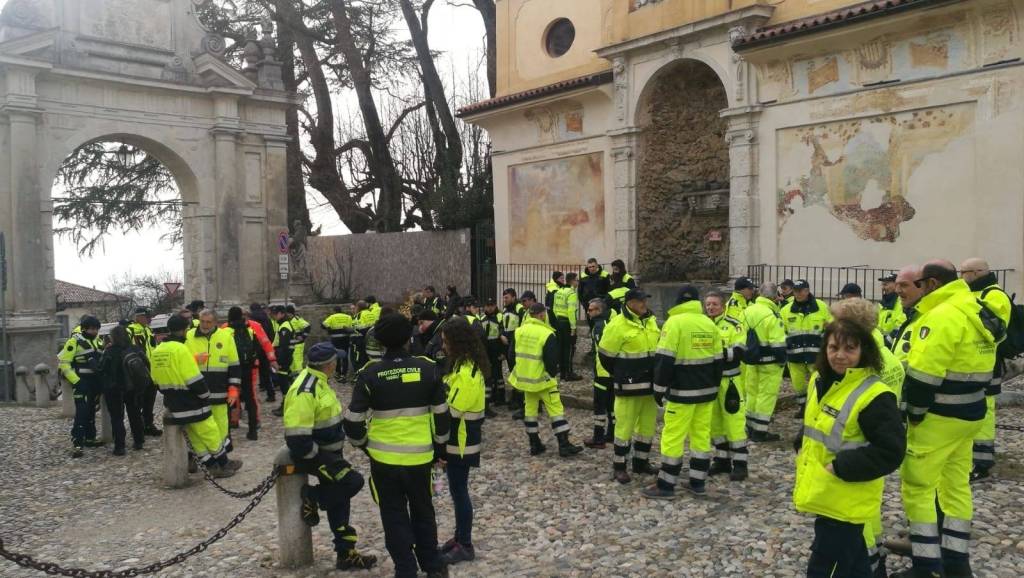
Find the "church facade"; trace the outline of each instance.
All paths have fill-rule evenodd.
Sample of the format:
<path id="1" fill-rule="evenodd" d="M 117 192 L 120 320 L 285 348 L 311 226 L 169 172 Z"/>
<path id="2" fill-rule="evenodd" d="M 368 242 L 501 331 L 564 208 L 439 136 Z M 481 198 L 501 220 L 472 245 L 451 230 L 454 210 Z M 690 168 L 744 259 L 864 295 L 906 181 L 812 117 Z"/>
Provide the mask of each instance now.
<path id="1" fill-rule="evenodd" d="M 584 1 L 498 0 L 498 95 L 461 110 L 462 117 L 487 129 L 492 141 L 498 263 L 578 263 L 593 255 L 603 262 L 620 257 L 646 281 L 719 281 L 745 274 L 751 264 L 895 267 L 939 257 L 958 261 L 971 256 L 983 256 L 995 267 L 1012 270 L 1007 285 L 1017 289 L 1024 264 L 1024 134 L 1021 109 L 1024 0 L 890 0 L 853 3 L 848 0 L 592 0 Z"/>

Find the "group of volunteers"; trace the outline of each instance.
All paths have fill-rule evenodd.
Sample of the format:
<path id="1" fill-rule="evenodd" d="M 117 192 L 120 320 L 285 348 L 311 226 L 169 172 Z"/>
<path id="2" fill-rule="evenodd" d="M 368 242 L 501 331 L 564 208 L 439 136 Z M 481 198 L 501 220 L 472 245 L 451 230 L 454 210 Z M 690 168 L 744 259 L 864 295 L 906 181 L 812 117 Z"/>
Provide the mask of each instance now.
<path id="1" fill-rule="evenodd" d="M 137 449 L 146 434 L 160 435 L 152 422 L 154 391 L 163 392 L 166 423 L 183 424 L 196 461 L 217 477 L 231 476 L 242 464 L 231 458 L 231 426 L 239 421 L 238 398 L 245 405 L 250 439 L 257 439 L 261 385 L 269 402 L 280 392 L 285 440 L 295 462 L 318 481 L 302 490 L 302 520 L 315 526 L 324 511 L 334 538 L 338 570 L 373 568 L 378 559 L 357 551 L 357 530 L 350 525 L 351 500 L 365 486 L 364 478 L 343 455 L 345 440 L 369 457 L 369 489 L 379 508 L 386 546 L 398 576 L 446 576 L 448 565 L 475 559 L 469 470 L 480 465 L 484 421 L 503 405 L 524 423 L 531 457 L 546 453 L 539 417 L 542 405 L 562 459 L 579 455 L 559 393 L 559 382 L 581 380 L 574 370 L 578 309 L 583 306 L 593 350 L 593 432 L 582 444 L 598 451 L 612 445 L 610 476 L 625 485 L 635 476 L 652 476 L 640 491 L 646 499 L 673 499 L 683 475 L 684 447 L 689 446 L 685 490 L 705 495 L 709 477 L 723 475 L 738 483 L 748 478 L 749 443 L 780 441 L 771 430 L 781 383 L 788 372 L 799 407 L 794 503 L 798 511 L 816 515 L 807 576 L 838 577 L 886 576 L 881 509 L 884 478 L 898 470 L 914 565 L 898 577 L 971 577 L 968 548 L 972 513 L 972 481 L 989 477 L 995 455 L 995 402 L 1007 352 L 1001 344 L 1018 319 L 1015 307 L 983 260 L 970 258 L 958 269 L 947 261 L 934 261 L 882 277 L 882 303 L 866 301 L 859 286 L 849 283 L 831 306 L 814 296 L 807 280 L 756 283 L 745 277 L 735 281 L 732 294 L 681 285 L 661 325 L 648 305 L 648 296 L 617 260 L 608 273 L 592 258 L 581 273 L 554 271 L 542 301 L 533 291 L 503 290 L 500 304 L 426 286 L 404 312 L 383 306 L 370 296 L 346 310 L 338 308 L 320 323 L 331 341 L 307 345 L 311 325 L 288 306 L 231 308 L 225 325 L 199 303 L 169 318 L 167 339 L 156 345 L 142 309 L 130 326 L 114 328 L 105 349 L 98 337 L 99 321 L 87 317 L 60 354 L 61 370 L 75 390 L 74 452 L 95 444 L 95 399 L 101 391 L 117 423 L 126 409 Z M 455 514 L 455 534 L 440 547 L 431 489 L 435 468 L 443 469 Z M 351 398 L 345 407 L 329 380 L 351 383 Z M 124 454 L 124 425 L 114 425 L 115 454 Z M 658 466 L 651 461 L 659 414 L 662 418 Z"/>

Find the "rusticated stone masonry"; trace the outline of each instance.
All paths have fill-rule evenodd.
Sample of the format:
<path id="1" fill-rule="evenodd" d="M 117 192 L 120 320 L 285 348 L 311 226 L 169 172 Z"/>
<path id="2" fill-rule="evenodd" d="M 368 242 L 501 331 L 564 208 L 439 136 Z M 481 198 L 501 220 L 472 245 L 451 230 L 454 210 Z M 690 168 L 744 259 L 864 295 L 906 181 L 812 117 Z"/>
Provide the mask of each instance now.
<path id="1" fill-rule="evenodd" d="M 686 60 L 657 79 L 647 100 L 640 151 L 638 177 L 638 269 L 644 281 L 725 280 L 728 276 L 729 237 L 728 222 L 729 156 L 725 135 L 728 123 L 718 113 L 728 105 L 725 89 L 715 72 L 702 63 Z"/>

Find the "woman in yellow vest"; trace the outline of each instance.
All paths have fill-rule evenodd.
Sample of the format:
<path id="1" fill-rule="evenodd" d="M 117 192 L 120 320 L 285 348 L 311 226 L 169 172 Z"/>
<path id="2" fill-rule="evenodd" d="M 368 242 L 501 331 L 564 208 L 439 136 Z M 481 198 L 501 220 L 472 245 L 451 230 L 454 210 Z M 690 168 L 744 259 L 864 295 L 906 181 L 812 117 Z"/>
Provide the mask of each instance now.
<path id="1" fill-rule="evenodd" d="M 906 450 L 906 437 L 895 394 L 881 379 L 882 361 L 879 347 L 872 335 L 873 327 L 865 327 L 848 319 L 839 319 L 828 325 L 823 336 L 824 347 L 818 356 L 817 371 L 810 381 L 802 431 L 795 444 L 799 450 L 793 500 L 798 511 L 816 515 L 815 532 L 807 574 L 811 578 L 871 578 L 872 571 L 865 538 L 881 509 L 885 476 L 900 467 Z"/>
<path id="2" fill-rule="evenodd" d="M 470 468 L 479 467 L 486 394 L 485 380 L 490 370 L 489 360 L 483 344 L 470 324 L 459 318 L 453 318 L 442 327 L 443 346 L 446 354 L 446 373 L 444 380 L 448 391 L 447 401 L 451 418 L 450 436 L 446 448 L 446 468 L 449 490 L 453 500 L 455 517 L 455 536 L 442 546 L 443 559 L 449 564 L 472 560 L 476 557 L 472 541 L 473 508 L 468 487 Z"/>

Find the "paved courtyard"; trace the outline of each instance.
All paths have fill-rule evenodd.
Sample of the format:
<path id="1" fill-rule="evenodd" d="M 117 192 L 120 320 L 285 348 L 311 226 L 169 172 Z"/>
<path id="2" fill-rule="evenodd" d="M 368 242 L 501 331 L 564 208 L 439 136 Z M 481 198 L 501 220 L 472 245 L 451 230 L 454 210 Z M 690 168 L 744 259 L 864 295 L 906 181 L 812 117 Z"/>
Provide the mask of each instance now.
<path id="1" fill-rule="evenodd" d="M 562 460 L 552 453 L 530 459 L 522 426 L 503 415 L 486 423 L 484 465 L 470 480 L 476 510 L 475 537 L 478 560 L 452 568 L 452 576 L 802 576 L 811 534 L 811 520 L 794 512 L 790 503 L 794 458 L 788 441 L 753 446 L 750 479 L 742 484 L 713 477 L 706 498 L 681 497 L 671 502 L 644 501 L 638 492 L 650 477 L 622 487 L 610 479 L 611 450 L 588 451 L 572 461 Z M 146 449 L 117 459 L 106 449 L 90 450 L 81 461 L 69 458 L 67 433 L 71 421 L 59 417 L 59 409 L 1 406 L 0 415 L 0 535 L 9 549 L 70 566 L 92 569 L 117 569 L 148 564 L 185 550 L 215 532 L 244 507 L 246 501 L 226 497 L 196 475 L 194 486 L 183 490 L 166 490 L 161 482 L 159 440 L 150 440 Z M 1019 523 L 1024 506 L 1024 433 L 1001 430 L 998 480 L 977 486 L 975 532 L 972 550 L 977 577 L 1012 578 L 1024 575 L 1024 527 Z M 296 573 L 278 570 L 275 498 L 272 491 L 245 521 L 207 551 L 159 574 L 163 576 L 319 576 L 331 572 L 333 559 L 329 534 L 324 524 L 314 530 L 316 566 Z M 237 439 L 237 456 L 245 460 L 244 471 L 224 483 L 233 489 L 251 488 L 269 472 L 273 456 L 283 442 L 279 418 L 267 416 L 259 442 Z M 384 547 L 379 517 L 367 491 L 362 491 L 353 504 L 353 524 L 361 533 L 361 548 L 381 558 L 380 566 L 362 576 L 391 576 L 393 569 Z M 895 480 L 889 480 L 885 512 L 888 534 L 905 529 Z M 441 540 L 451 536 L 453 517 L 449 496 L 436 497 Z M 569 415 L 577 442 L 589 431 L 590 412 L 571 408 Z M 778 430 L 790 439 L 797 425 L 790 408 L 779 415 Z M 41 575 L 0 560 L 0 576 L 13 577 Z M 1001 423 L 1024 424 L 1024 407 L 1002 411 Z M 349 450 L 349 456 L 364 473 L 368 469 L 364 456 Z M 342 386 L 342 398 L 348 400 L 349 388 Z"/>

